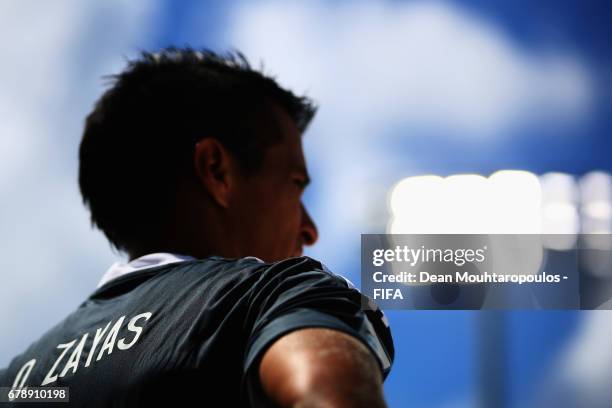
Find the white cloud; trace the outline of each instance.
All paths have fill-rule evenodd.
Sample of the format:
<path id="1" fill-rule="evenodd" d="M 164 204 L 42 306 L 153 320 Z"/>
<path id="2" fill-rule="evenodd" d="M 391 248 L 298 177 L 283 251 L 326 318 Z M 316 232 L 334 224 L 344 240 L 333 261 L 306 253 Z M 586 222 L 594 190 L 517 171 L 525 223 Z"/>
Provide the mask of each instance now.
<path id="1" fill-rule="evenodd" d="M 591 94 L 589 76 L 577 56 L 561 52 L 545 56 L 530 53 L 517 47 L 498 27 L 449 3 L 436 1 L 387 4 L 380 2 L 353 2 L 333 5 L 317 1 L 303 2 L 268 1 L 253 3 L 236 10 L 229 34 L 231 43 L 253 58 L 261 58 L 285 83 L 300 91 L 307 90 L 321 101 L 328 114 L 340 120 L 358 117 L 375 125 L 375 130 L 403 124 L 442 127 L 462 136 L 494 136 L 523 121 L 537 119 L 573 120 L 579 118 L 589 106 Z"/>
<path id="2" fill-rule="evenodd" d="M 543 379 L 532 406 L 583 407 L 603 408 L 610 406 L 610 384 L 612 384 L 612 353 L 609 346 L 612 340 L 612 312 L 608 310 L 594 310 L 581 312 L 584 314 L 574 336 L 565 346 L 558 360 L 551 368 L 550 372 Z"/>

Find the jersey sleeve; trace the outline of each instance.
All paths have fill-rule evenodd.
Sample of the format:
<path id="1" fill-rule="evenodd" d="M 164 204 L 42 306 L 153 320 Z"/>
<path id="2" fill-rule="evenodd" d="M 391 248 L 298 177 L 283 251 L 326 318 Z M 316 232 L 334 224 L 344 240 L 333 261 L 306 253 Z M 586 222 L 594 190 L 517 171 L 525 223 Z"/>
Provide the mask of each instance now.
<path id="1" fill-rule="evenodd" d="M 308 257 L 300 257 L 290 259 L 271 265 L 263 270 L 253 290 L 250 301 L 248 317 L 250 334 L 248 339 L 244 363 L 243 391 L 253 403 L 261 393 L 257 372 L 260 360 L 267 349 L 279 338 L 292 331 L 304 328 L 327 328 L 341 331 L 361 341 L 372 353 L 378 362 L 384 379 L 390 371 L 394 356 L 394 348 L 391 333 L 385 316 L 372 301 L 362 294 L 346 279 L 329 271 L 319 262 Z M 265 407 L 261 401 L 256 402 Z"/>

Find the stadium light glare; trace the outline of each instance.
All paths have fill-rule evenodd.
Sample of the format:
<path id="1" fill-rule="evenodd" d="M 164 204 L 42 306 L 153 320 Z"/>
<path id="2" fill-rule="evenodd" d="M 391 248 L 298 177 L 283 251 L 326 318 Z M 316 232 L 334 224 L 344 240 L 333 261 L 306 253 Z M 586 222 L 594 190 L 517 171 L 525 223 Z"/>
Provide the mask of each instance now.
<path id="1" fill-rule="evenodd" d="M 580 199 L 579 189 L 575 179 L 572 175 L 558 172 L 550 172 L 542 175 L 539 178 L 542 190 L 542 223 L 543 243 L 547 248 L 561 251 L 570 249 L 575 247 L 581 226 L 580 217 L 577 206 Z"/>
<path id="2" fill-rule="evenodd" d="M 517 269 L 524 273 L 537 273 L 543 258 L 541 239 L 538 234 L 541 229 L 541 188 L 537 176 L 526 171 L 506 170 L 497 172 L 487 178 L 481 175 L 471 174 L 452 175 L 445 178 L 437 176 L 426 176 L 408 177 L 397 183 L 390 193 L 389 208 L 391 213 L 388 232 L 394 234 L 532 234 L 530 245 L 521 245 L 516 242 L 516 236 L 498 235 L 491 238 L 491 248 L 495 248 L 494 268 L 501 273 L 516 273 Z M 506 271 L 510 266 L 516 269 Z"/>

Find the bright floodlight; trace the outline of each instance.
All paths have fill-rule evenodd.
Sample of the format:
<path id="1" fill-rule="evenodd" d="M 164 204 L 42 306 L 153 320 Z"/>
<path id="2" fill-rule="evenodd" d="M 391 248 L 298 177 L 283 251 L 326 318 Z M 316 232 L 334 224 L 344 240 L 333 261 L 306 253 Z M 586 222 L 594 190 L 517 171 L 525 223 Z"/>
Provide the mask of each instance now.
<path id="1" fill-rule="evenodd" d="M 523 234 L 540 232 L 540 212 L 541 192 L 538 178 L 531 173 L 523 171 L 500 171 L 487 178 L 480 175 L 456 175 L 445 178 L 434 176 L 409 177 L 399 182 L 393 189 L 390 195 L 391 222 L 388 229 L 390 233 L 440 233 Z"/>
<path id="2" fill-rule="evenodd" d="M 540 211 L 541 199 L 541 190 L 538 178 L 531 173 L 523 171 L 500 171 L 487 178 L 475 174 L 455 175 L 444 178 L 437 176 L 409 177 L 399 182 L 391 191 L 389 205 L 391 216 L 388 232 L 395 234 L 539 234 L 541 225 Z M 491 237 L 491 247 L 495 247 L 493 260 L 496 270 L 501 273 L 536 273 L 542 261 L 542 249 L 539 235 L 521 236 L 499 235 Z"/>
<path id="3" fill-rule="evenodd" d="M 591 172 L 582 177 L 580 181 L 580 189 L 582 201 L 581 210 L 583 222 L 583 232 L 586 234 L 610 234 L 612 231 L 612 176 L 603 172 Z"/>
<path id="4" fill-rule="evenodd" d="M 543 240 L 546 247 L 557 250 L 567 250 L 575 247 L 576 243 L 577 235 L 580 231 L 580 218 L 577 206 L 580 198 L 578 186 L 573 176 L 564 173 L 554 172 L 541 175 L 540 180 L 542 191 L 542 226 Z"/>

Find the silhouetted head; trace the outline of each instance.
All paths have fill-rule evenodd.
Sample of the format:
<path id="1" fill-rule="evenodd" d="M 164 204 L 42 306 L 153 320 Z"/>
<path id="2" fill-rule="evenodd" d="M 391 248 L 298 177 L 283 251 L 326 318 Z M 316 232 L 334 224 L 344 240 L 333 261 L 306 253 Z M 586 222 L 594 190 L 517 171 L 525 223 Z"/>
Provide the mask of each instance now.
<path id="1" fill-rule="evenodd" d="M 256 256 L 269 262 L 300 254 L 303 246 L 315 243 L 318 231 L 302 204 L 301 196 L 309 180 L 302 149 L 301 137 L 316 111 L 311 101 L 279 86 L 274 79 L 252 68 L 240 53 L 220 55 L 207 50 L 169 48 L 157 53 L 143 53 L 138 59 L 131 61 L 125 71 L 113 77 L 111 87 L 101 97 L 87 118 L 79 153 L 79 184 L 84 203 L 90 210 L 92 224 L 102 230 L 112 245 L 132 258 L 151 252 L 174 252 L 200 257 L 215 255 L 230 257 Z"/>

